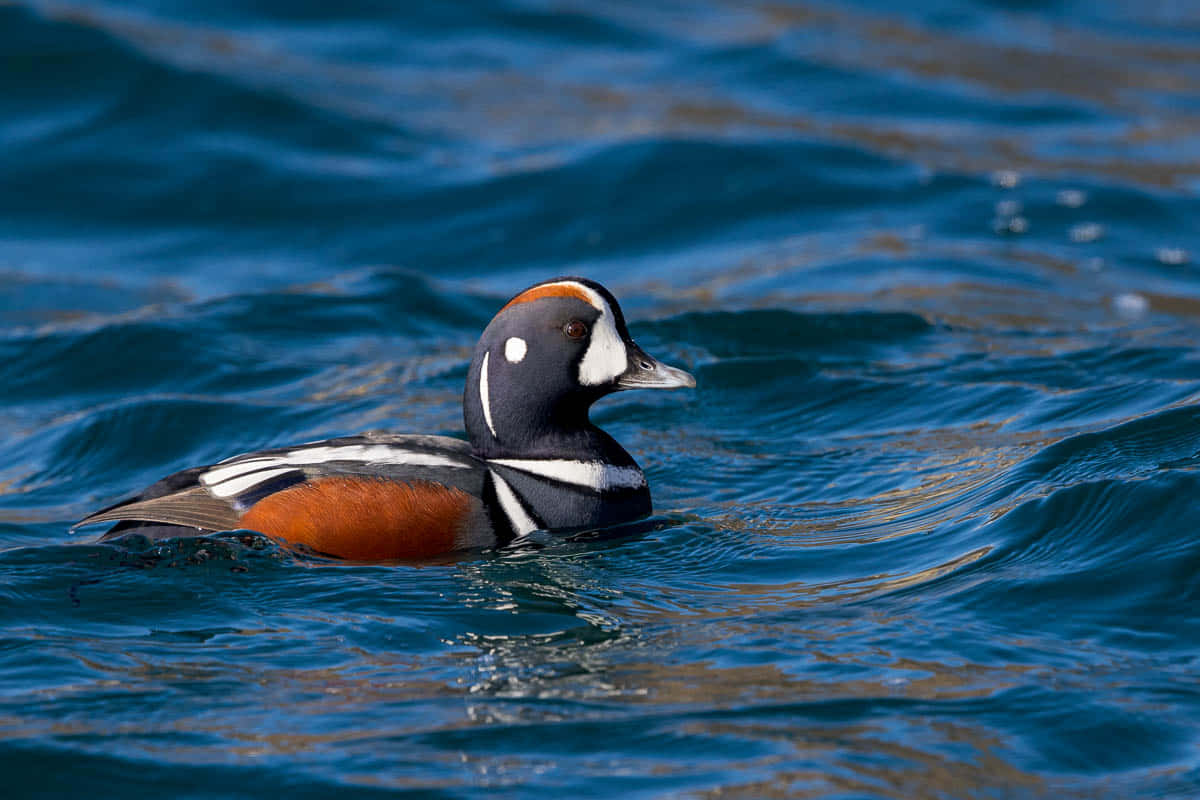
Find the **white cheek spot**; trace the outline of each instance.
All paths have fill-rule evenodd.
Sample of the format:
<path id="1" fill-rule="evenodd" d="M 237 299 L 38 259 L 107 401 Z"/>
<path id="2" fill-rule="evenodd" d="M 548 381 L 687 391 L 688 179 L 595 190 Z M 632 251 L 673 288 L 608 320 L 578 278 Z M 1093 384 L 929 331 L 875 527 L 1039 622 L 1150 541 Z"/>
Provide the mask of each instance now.
<path id="1" fill-rule="evenodd" d="M 510 337 L 505 344 L 505 356 L 508 361 L 512 363 L 518 363 L 522 361 L 526 354 L 527 350 L 527 345 L 524 339 L 517 337 Z"/>
<path id="2" fill-rule="evenodd" d="M 493 437 L 497 438 L 491 415 L 488 386 L 488 366 L 490 351 L 484 355 L 480 370 L 479 389 L 481 406 L 487 426 Z"/>

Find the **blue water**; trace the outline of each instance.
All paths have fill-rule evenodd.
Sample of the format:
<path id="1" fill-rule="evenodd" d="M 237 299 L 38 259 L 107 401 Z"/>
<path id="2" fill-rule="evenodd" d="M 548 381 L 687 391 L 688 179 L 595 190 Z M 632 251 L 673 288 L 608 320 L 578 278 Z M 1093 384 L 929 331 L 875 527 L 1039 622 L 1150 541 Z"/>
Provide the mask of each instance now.
<path id="1" fill-rule="evenodd" d="M 531 797 L 1196 797 L 1200 792 L 1200 18 L 1196 3 L 1134 0 L 698 3 L 53 2 L 0 2 L 0 758 L 6 797 L 314 797 L 401 794 Z M 304 558 L 246 533 L 157 544 L 67 534 L 68 524 L 172 471 L 250 450 L 373 429 L 460 434 L 460 395 L 470 348 L 495 309 L 522 286 L 563 272 L 588 275 L 612 287 L 646 350 L 696 372 L 695 392 L 614 396 L 594 414 L 646 467 L 657 506 L 650 526 L 403 566 L 356 566 Z"/>

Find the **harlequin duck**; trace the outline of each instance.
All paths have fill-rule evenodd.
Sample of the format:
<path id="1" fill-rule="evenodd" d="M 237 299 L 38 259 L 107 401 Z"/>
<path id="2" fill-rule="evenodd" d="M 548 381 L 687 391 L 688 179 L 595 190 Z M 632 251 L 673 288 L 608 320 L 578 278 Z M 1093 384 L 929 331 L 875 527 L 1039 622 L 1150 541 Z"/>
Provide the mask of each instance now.
<path id="1" fill-rule="evenodd" d="M 469 443 L 448 437 L 370 433 L 251 453 L 170 475 L 136 496 L 87 517 L 73 527 L 118 520 L 103 540 L 135 532 L 154 538 L 195 535 L 233 529 L 252 529 L 282 543 L 320 554 L 358 561 L 417 559 L 461 549 L 505 544 L 537 530 L 580 529 L 633 521 L 651 513 L 651 498 L 644 474 L 633 458 L 610 436 L 589 421 L 589 407 L 603 396 L 624 389 L 694 387 L 695 379 L 688 372 L 656 362 L 631 339 L 616 299 L 599 283 L 570 276 L 538 284 L 513 297 L 490 322 L 476 346 L 467 379 L 463 408 Z"/>

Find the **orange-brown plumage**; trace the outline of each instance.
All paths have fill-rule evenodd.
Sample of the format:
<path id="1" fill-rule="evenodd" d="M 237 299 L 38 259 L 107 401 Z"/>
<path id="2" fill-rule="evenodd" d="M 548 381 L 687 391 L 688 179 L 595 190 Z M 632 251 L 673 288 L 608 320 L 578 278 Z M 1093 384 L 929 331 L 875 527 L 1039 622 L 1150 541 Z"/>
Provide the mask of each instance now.
<path id="1" fill-rule="evenodd" d="M 241 518 L 241 525 L 291 545 L 303 545 L 316 552 L 347 559 L 363 561 L 427 558 L 456 549 L 471 513 L 473 498 L 462 490 L 427 481 L 416 480 L 406 483 L 370 478 L 326 477 L 292 487 L 265 497 L 249 509 Z"/>
<path id="2" fill-rule="evenodd" d="M 516 305 L 547 297 L 574 297 L 590 305 L 594 305 L 592 299 L 582 287 L 574 283 L 563 282 L 546 284 L 532 288 L 518 295 L 508 302 L 501 310 L 502 312 Z"/>

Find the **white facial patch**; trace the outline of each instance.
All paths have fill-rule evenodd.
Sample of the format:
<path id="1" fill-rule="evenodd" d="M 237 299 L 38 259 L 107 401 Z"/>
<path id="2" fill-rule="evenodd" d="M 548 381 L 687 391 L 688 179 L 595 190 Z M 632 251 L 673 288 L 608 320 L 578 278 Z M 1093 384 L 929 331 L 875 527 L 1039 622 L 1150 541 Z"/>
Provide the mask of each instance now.
<path id="1" fill-rule="evenodd" d="M 613 381 L 627 369 L 627 355 L 625 346 L 615 326 L 615 318 L 608 303 L 602 295 L 584 284 L 573 281 L 562 281 L 534 287 L 568 286 L 573 290 L 585 295 L 588 303 L 601 313 L 594 324 L 588 347 L 580 363 L 578 379 L 582 385 L 599 385 Z"/>
<path id="2" fill-rule="evenodd" d="M 525 340 L 519 337 L 510 337 L 505 344 L 505 357 L 511 363 L 518 363 L 522 361 L 526 354 L 527 350 L 527 344 Z"/>
<path id="3" fill-rule="evenodd" d="M 488 381 L 488 367 L 490 352 L 486 352 L 481 363 L 479 386 L 480 400 L 486 424 L 493 437 L 497 438 L 496 432 L 493 423 L 490 408 Z"/>
<path id="4" fill-rule="evenodd" d="M 590 302 L 600 313 L 592 328 L 590 341 L 579 366 L 579 382 L 584 385 L 599 385 L 613 381 L 627 369 L 627 354 L 625 346 L 615 326 L 615 318 L 607 301 L 598 293 L 586 286 L 576 283 L 571 284 L 588 294 Z"/>

